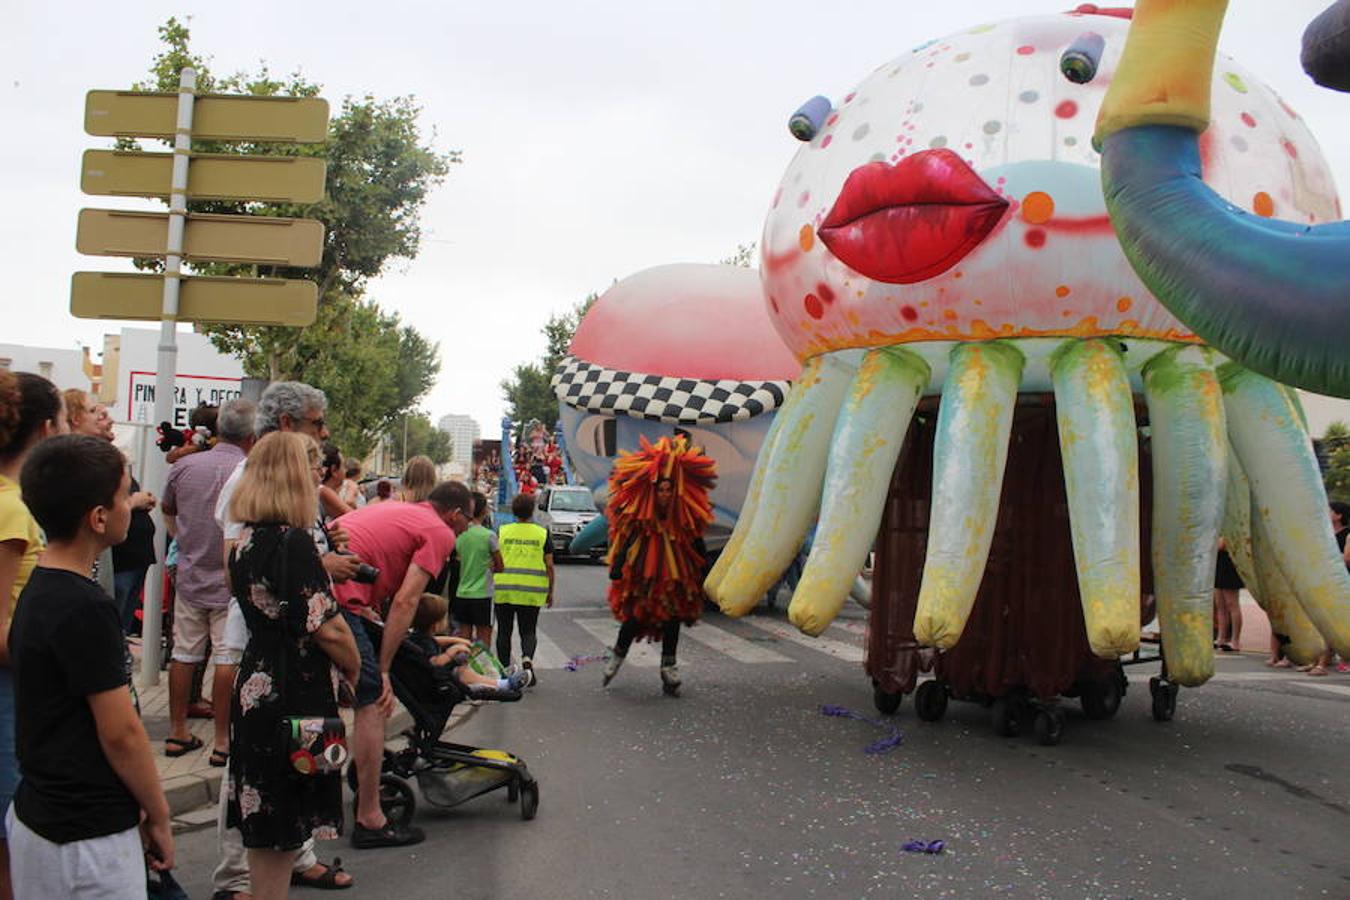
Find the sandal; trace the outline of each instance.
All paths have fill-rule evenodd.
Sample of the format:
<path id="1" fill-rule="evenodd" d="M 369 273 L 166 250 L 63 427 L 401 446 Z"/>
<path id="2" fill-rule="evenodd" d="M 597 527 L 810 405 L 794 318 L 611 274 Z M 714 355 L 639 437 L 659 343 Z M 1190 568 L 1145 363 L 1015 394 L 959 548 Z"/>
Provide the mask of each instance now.
<path id="1" fill-rule="evenodd" d="M 292 871 L 290 882 L 291 886 L 306 886 L 324 890 L 344 890 L 354 886 L 354 879 L 341 884 L 337 880 L 340 875 L 347 874 L 341 864 L 341 858 L 335 858 L 331 864 L 320 862 L 315 863 L 325 868 L 323 873 L 317 876 L 307 877 L 301 872 Z"/>
<path id="2" fill-rule="evenodd" d="M 165 748 L 164 752 L 166 757 L 177 758 L 200 749 L 204 746 L 204 742 L 195 735 L 186 740 L 169 737 L 165 739 Z"/>
<path id="3" fill-rule="evenodd" d="M 229 756 L 229 752 L 218 749 L 213 749 L 208 760 L 210 766 L 215 767 L 224 767 L 228 765 Z"/>
<path id="4" fill-rule="evenodd" d="M 1328 672 L 1325 666 L 1319 665 L 1315 665 L 1308 670 L 1307 674 L 1311 676 L 1327 676 Z"/>

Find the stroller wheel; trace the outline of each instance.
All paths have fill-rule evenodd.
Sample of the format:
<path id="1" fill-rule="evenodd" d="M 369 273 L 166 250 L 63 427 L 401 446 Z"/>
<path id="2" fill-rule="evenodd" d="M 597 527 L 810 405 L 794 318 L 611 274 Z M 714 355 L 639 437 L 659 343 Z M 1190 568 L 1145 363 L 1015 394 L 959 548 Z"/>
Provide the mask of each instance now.
<path id="1" fill-rule="evenodd" d="M 507 803 L 515 803 L 519 798 L 519 789 L 518 785 L 514 780 L 507 785 Z"/>
<path id="2" fill-rule="evenodd" d="M 385 774 L 380 779 L 380 806 L 386 817 L 390 822 L 399 827 L 409 825 L 415 812 L 416 800 L 411 787 L 401 779 L 395 776 Z M 353 796 L 353 816 L 355 817 L 358 803 L 357 798 Z M 348 781 L 354 784 L 355 778 Z"/>
<path id="3" fill-rule="evenodd" d="M 529 782 L 521 785 L 519 790 L 521 807 L 521 819 L 528 821 L 534 819 L 537 812 L 539 800 L 539 788 L 537 782 Z"/>

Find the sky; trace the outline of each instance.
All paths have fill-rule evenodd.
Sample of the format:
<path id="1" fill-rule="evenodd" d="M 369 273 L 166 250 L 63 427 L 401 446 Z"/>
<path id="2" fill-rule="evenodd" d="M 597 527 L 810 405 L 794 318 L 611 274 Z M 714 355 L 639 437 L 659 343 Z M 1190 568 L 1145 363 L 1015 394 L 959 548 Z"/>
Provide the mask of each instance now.
<path id="1" fill-rule="evenodd" d="M 276 72 L 302 71 L 336 107 L 345 95 L 416 96 L 431 145 L 464 154 L 422 210 L 423 245 L 415 261 L 395 263 L 370 285 L 368 295 L 440 344 L 443 370 L 422 406 L 433 416 L 467 412 L 491 435 L 504 408 L 499 385 L 515 364 L 536 359 L 544 348 L 539 326 L 550 316 L 636 271 L 670 262 L 715 262 L 756 241 L 781 174 L 799 145 L 786 132 L 787 117 L 804 99 L 819 93 L 838 99 L 876 67 L 926 41 L 991 20 L 1068 10 L 1074 0 L 841 0 L 831 5 L 794 0 L 685 0 L 679 4 L 607 0 L 484 2 L 195 2 L 44 3 L 16 0 L 6 6 L 0 38 L 0 108 L 10 136 L 0 147 L 0 170 L 8 212 L 0 220 L 0 256 L 9 272 L 0 342 L 101 349 L 103 334 L 121 326 L 69 316 L 69 280 L 73 271 L 126 271 L 128 261 L 81 256 L 73 250 L 77 215 L 81 207 L 134 207 L 136 203 L 81 195 L 78 186 L 80 154 L 108 143 L 82 133 L 85 91 L 123 87 L 144 76 L 158 45 L 156 27 L 172 15 L 190 21 L 193 50 L 209 57 L 214 72 L 252 69 L 264 61 Z M 1298 64 L 1301 33 L 1327 0 L 1233 0 L 1220 45 L 1277 90 L 1305 118 L 1328 158 L 1340 189 L 1350 186 L 1350 99 L 1312 84 Z"/>

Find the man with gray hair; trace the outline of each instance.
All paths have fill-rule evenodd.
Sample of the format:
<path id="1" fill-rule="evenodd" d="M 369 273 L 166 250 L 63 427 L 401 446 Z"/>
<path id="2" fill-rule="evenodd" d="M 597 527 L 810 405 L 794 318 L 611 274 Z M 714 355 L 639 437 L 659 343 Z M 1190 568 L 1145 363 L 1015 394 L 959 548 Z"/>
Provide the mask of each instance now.
<path id="1" fill-rule="evenodd" d="M 321 442 L 330 436 L 325 421 L 327 402 L 322 390 L 300 382 L 276 382 L 268 386 L 259 399 L 255 425 L 258 439 L 274 431 L 299 432 Z M 221 784 L 218 822 L 222 858 L 213 874 L 213 898 L 228 900 L 251 891 L 247 858 L 239 830 L 226 825 L 226 808 L 230 789 L 227 781 Z M 335 862 L 331 865 L 318 861 L 312 839 L 296 850 L 293 866 L 293 883 L 328 889 L 342 889 L 353 885 L 352 877 Z M 345 548 L 347 536 L 337 527 L 325 532 L 321 524 L 320 510 L 316 509 L 316 525 L 312 532 L 325 569 L 336 583 L 348 581 L 362 564 L 359 558 L 332 551 Z M 217 544 L 217 553 L 223 545 L 223 560 L 227 560 L 244 527 L 230 515 L 230 503 L 244 471 L 246 460 L 241 460 L 222 489 L 214 506 L 215 519 L 220 528 L 224 544 Z M 238 603 L 231 602 L 224 636 L 225 650 L 237 663 L 248 640 L 248 632 Z"/>
<path id="2" fill-rule="evenodd" d="M 230 698 L 233 686 L 236 660 L 225 650 L 225 625 L 230 598 L 220 549 L 222 536 L 213 514 L 220 491 L 254 443 L 254 403 L 241 398 L 226 403 L 219 412 L 217 426 L 218 442 L 211 450 L 182 457 L 171 468 L 161 504 L 167 531 L 178 541 L 178 555 L 173 624 L 174 645 L 169 670 L 170 732 L 164 743 L 166 756 L 180 756 L 199 749 L 203 743 L 188 730 L 187 711 L 195 667 L 206 660 L 206 648 L 209 640 L 215 671 L 212 686 L 215 731 L 211 763 L 223 766 L 228 759 Z"/>

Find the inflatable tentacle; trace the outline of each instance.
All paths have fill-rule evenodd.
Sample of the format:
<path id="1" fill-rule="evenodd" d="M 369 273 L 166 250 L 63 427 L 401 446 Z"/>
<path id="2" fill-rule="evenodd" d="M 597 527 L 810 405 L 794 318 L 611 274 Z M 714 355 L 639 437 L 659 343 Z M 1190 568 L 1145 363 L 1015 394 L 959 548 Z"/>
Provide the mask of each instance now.
<path id="1" fill-rule="evenodd" d="M 1143 374 L 1152 438 L 1152 553 L 1154 589 L 1169 676 L 1184 686 L 1199 686 L 1213 675 L 1212 623 L 1216 543 L 1225 504 L 1227 442 L 1221 391 L 1207 350 L 1181 347 L 1162 352 L 1145 366 Z"/>
<path id="2" fill-rule="evenodd" d="M 919 643 L 948 649 L 960 639 L 984 574 L 997 517 L 1015 403 L 1024 362 L 1022 353 L 1007 343 L 994 342 L 983 344 L 961 344 L 952 349 L 937 422 L 934 452 L 931 514 L 925 563 L 915 615 L 914 634 Z"/>
<path id="3" fill-rule="evenodd" d="M 1254 592 L 1259 589 L 1258 602 L 1269 617 L 1273 633 L 1288 638 L 1284 653 L 1293 661 L 1300 664 L 1312 664 L 1326 649 L 1326 642 L 1301 605 L 1292 585 L 1278 564 L 1265 516 L 1253 497 L 1249 516 L 1252 527 L 1252 557 L 1257 581 L 1250 586 Z"/>
<path id="4" fill-rule="evenodd" d="M 833 427 L 852 373 L 846 365 L 828 355 L 808 360 L 792 392 L 802 395 L 779 414 L 778 433 L 768 455 L 755 516 L 738 551 L 712 595 L 724 612 L 734 616 L 744 615 L 755 607 L 797 553 L 819 509 L 820 491 Z"/>
<path id="5" fill-rule="evenodd" d="M 1278 568 L 1288 580 L 1302 608 L 1326 640 L 1339 653 L 1350 654 L 1350 577 L 1333 537 L 1320 471 L 1309 439 L 1299 422 L 1298 412 L 1280 386 L 1231 362 L 1219 368 L 1230 440 L 1246 475 Z"/>
<path id="6" fill-rule="evenodd" d="M 1138 453 L 1131 389 L 1120 352 L 1102 340 L 1066 342 L 1052 360 L 1051 367 L 1075 561 L 1088 639 L 1093 652 L 1102 658 L 1115 658 L 1136 649 L 1139 641 L 1140 559 Z"/>
<path id="7" fill-rule="evenodd" d="M 774 443 L 789 410 L 801 393 L 797 391 L 789 391 L 784 405 L 775 417 L 766 434 L 753 468 L 745 500 L 730 538 L 715 562 L 704 582 L 705 593 L 714 598 L 718 587 L 739 552 L 747 534 L 751 532 L 762 492 L 763 483 Z"/>
<path id="8" fill-rule="evenodd" d="M 1248 368 L 1282 382 L 1325 394 L 1350 397 L 1350 262 L 1350 224 L 1343 222 L 1309 226 L 1260 217 L 1238 209 L 1202 182 L 1197 133 L 1188 129 L 1166 126 L 1147 126 L 1120 131 L 1108 138 L 1101 168 L 1106 204 L 1125 256 L 1159 301 L 1211 345 Z"/>
<path id="9" fill-rule="evenodd" d="M 932 375 L 928 364 L 915 354 L 902 349 L 869 350 L 856 373 L 834 429 L 829 454 L 816 539 L 789 608 L 789 620 L 803 632 L 817 636 L 833 621 L 843 606 L 872 545 L 882 517 L 890 480 L 917 402 Z"/>
<path id="10" fill-rule="evenodd" d="M 1254 558 L 1251 513 L 1252 500 L 1249 482 L 1231 446 L 1231 442 L 1226 440 L 1227 474 L 1223 517 L 1220 533 L 1225 542 L 1227 550 L 1240 576 L 1258 602 L 1265 609 L 1258 587 L 1259 583 Z"/>
<path id="11" fill-rule="evenodd" d="M 1203 183 L 1198 143 L 1210 117 L 1209 99 L 1218 36 L 1228 0 L 1138 0 L 1123 55 L 1100 112 L 1094 142 L 1103 153 L 1101 172 L 1107 209 L 1124 253 L 1139 276 L 1161 303 L 1205 341 L 1245 367 L 1282 382 L 1325 394 L 1350 397 L 1350 244 L 1350 225 L 1344 222 L 1310 226 L 1263 218 L 1238 209 Z"/>

